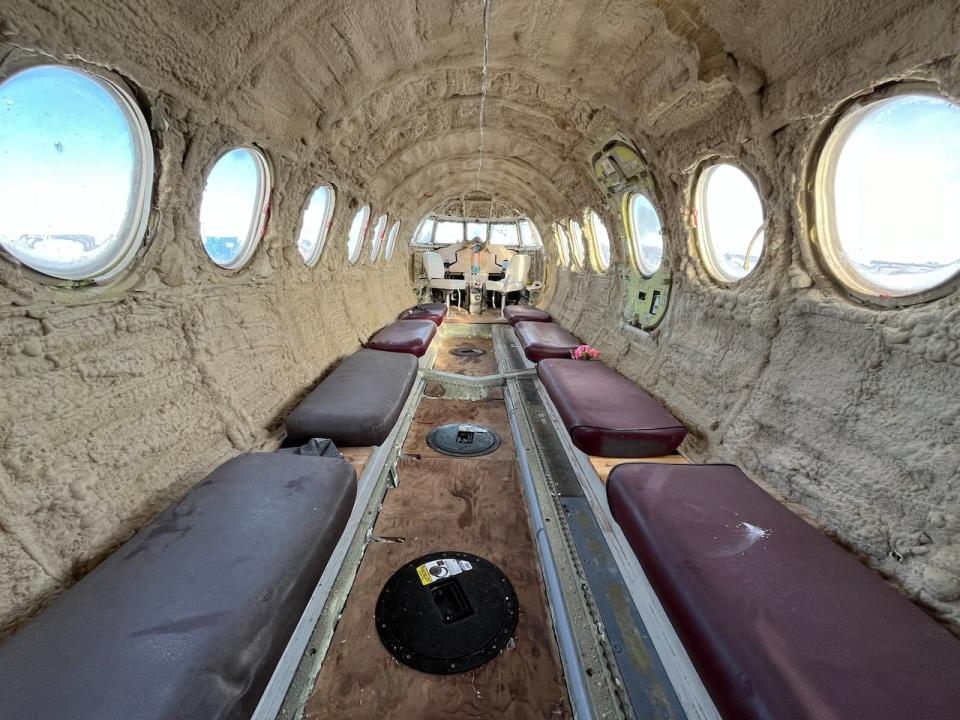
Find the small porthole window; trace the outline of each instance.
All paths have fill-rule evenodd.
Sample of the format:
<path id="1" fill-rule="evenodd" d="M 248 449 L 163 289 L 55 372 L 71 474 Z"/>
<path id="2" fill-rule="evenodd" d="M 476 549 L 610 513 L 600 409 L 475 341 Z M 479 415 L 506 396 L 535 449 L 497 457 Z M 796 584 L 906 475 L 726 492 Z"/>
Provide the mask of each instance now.
<path id="1" fill-rule="evenodd" d="M 587 209 L 585 213 L 585 221 L 591 243 L 591 253 L 595 267 L 600 272 L 604 272 L 609 268 L 611 261 L 611 250 L 609 233 L 600 215 L 592 209 Z"/>
<path id="2" fill-rule="evenodd" d="M 306 264 L 311 267 L 316 264 L 322 252 L 329 231 L 335 205 L 335 190 L 329 186 L 319 186 L 313 192 L 304 213 L 297 247 Z"/>
<path id="3" fill-rule="evenodd" d="M 44 65 L 21 70 L 0 83 L 0 244 L 12 257 L 39 272 L 59 279 L 103 281 L 117 274 L 132 261 L 144 238 L 150 206 L 153 180 L 153 149 L 147 123 L 132 97 L 116 84 L 97 75 L 68 66 Z"/>
<path id="4" fill-rule="evenodd" d="M 718 163 L 704 169 L 698 180 L 695 197 L 695 222 L 700 254 L 707 271 L 718 281 L 729 283 L 742 279 L 754 269 L 759 261 L 764 243 L 764 220 L 761 199 L 753 182 L 740 168 L 727 163 Z"/>
<path id="5" fill-rule="evenodd" d="M 201 203 L 200 224 L 203 246 L 209 256 L 218 266 L 230 270 L 240 269 L 248 262 L 263 234 L 266 224 L 271 183 L 269 167 L 265 157 L 259 150 L 249 147 L 240 147 L 229 150 L 218 158 L 207 176 Z"/>
<path id="6" fill-rule="evenodd" d="M 830 270 L 847 286 L 860 294 L 877 297 L 901 297 L 928 291 L 949 281 L 960 273 L 960 106 L 944 98 L 925 94 L 901 94 L 857 106 L 840 119 L 826 143 L 818 164 L 816 182 L 816 214 L 820 249 Z"/>
<path id="7" fill-rule="evenodd" d="M 390 261 L 393 255 L 396 246 L 396 242 L 399 234 L 400 226 L 400 220 L 394 222 L 389 231 L 384 252 L 384 257 L 385 261 Z"/>
<path id="8" fill-rule="evenodd" d="M 640 193 L 633 193 L 627 196 L 624 209 L 624 219 L 633 260 L 636 267 L 642 274 L 648 277 L 653 276 L 661 266 L 664 253 L 664 242 L 661 223 L 655 208 L 648 198 Z"/>
<path id="9" fill-rule="evenodd" d="M 352 265 L 359 258 L 367 228 L 370 214 L 370 205 L 364 205 L 357 210 L 353 218 L 348 232 L 347 245 L 348 260 Z"/>
<path id="10" fill-rule="evenodd" d="M 586 255 L 586 248 L 584 243 L 583 232 L 580 224 L 575 220 L 569 220 L 571 256 L 577 268 L 583 268 L 585 263 Z"/>
<path id="11" fill-rule="evenodd" d="M 554 235 L 558 253 L 558 261 L 560 266 L 565 267 L 569 267 L 570 257 L 570 243 L 569 236 L 565 228 L 557 222 L 554 226 Z"/>
<path id="12" fill-rule="evenodd" d="M 371 250 L 370 259 L 372 262 L 377 260 L 385 235 L 388 218 L 387 214 L 382 214 L 377 220 L 375 224 L 371 240 Z"/>

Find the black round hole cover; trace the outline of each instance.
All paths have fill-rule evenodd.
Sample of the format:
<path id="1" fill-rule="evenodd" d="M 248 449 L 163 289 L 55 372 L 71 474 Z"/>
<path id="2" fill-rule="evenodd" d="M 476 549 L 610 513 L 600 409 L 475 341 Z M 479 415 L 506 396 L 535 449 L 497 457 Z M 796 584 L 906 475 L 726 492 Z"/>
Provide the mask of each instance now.
<path id="1" fill-rule="evenodd" d="M 379 636 L 386 649 L 400 662 L 420 671 L 437 674 L 460 673 L 479 667 L 498 655 L 510 642 L 517 625 L 518 605 L 514 588 L 506 576 L 492 563 L 475 555 L 456 551 L 443 551 L 424 555 L 404 565 L 385 584 L 377 601 L 375 619 Z"/>
<path id="2" fill-rule="evenodd" d="M 481 348 L 467 345 L 455 347 L 449 350 L 449 354 L 456 356 L 469 358 L 474 357 L 479 357 L 486 354 L 486 350 Z"/>
<path id="3" fill-rule="evenodd" d="M 431 430 L 426 439 L 429 446 L 436 451 L 448 455 L 464 457 L 471 457 L 484 455 L 495 451 L 501 443 L 499 435 L 488 428 L 479 425 L 467 423 L 459 423 L 440 426 Z"/>

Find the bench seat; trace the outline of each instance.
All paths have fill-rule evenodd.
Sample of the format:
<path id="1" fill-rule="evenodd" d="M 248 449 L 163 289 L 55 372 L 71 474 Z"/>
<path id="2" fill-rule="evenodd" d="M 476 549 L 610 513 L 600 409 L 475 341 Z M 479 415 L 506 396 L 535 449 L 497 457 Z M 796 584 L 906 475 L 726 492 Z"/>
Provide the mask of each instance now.
<path id="1" fill-rule="evenodd" d="M 416 305 L 402 312 L 398 319 L 403 320 L 413 319 L 418 320 L 430 320 L 440 327 L 448 312 L 448 306 L 444 303 L 428 303 Z"/>
<path id="2" fill-rule="evenodd" d="M 288 443 L 301 444 L 314 437 L 331 439 L 339 447 L 370 446 L 382 444 L 396 423 L 416 378 L 418 363 L 415 357 L 410 354 L 369 349 L 361 349 L 346 359 L 305 398 L 289 415 L 286 420 Z M 431 321 L 412 321 L 425 322 L 435 328 Z"/>
<path id="3" fill-rule="evenodd" d="M 515 304 L 506 306 L 503 311 L 504 317 L 513 325 L 520 321 L 539 322 L 552 322 L 552 318 L 550 314 L 533 306 L 527 305 L 519 305 Z"/>
<path id="4" fill-rule="evenodd" d="M 547 358 L 572 358 L 572 352 L 581 344 L 579 340 L 559 325 L 551 322 L 518 321 L 514 326 L 519 341 L 528 359 L 533 362 L 539 362 Z"/>
<path id="5" fill-rule="evenodd" d="M 621 464 L 611 472 L 607 487 L 610 510 L 626 536 L 723 718 L 746 720 L 801 718 L 912 720 L 946 720 L 956 718 L 960 707 L 960 641 L 854 557 L 774 499 L 732 465 L 665 465 Z"/>
<path id="6" fill-rule="evenodd" d="M 182 499 L 165 511 L 0 646 L 1 717 L 35 720 L 91 719 L 102 720 L 167 720 L 174 718 L 234 719 L 251 716 L 351 514 L 356 492 L 356 475 L 344 459 L 259 453 L 234 458 L 219 467 Z"/>
<path id="7" fill-rule="evenodd" d="M 437 331 L 437 325 L 433 320 L 415 319 L 408 320 L 398 320 L 380 330 L 367 344 L 367 348 L 397 353 L 405 353 L 420 357 L 425 354 Z"/>
<path id="8" fill-rule="evenodd" d="M 568 359 L 544 359 L 538 365 L 538 374 L 576 446 L 588 455 L 606 457 L 646 457 L 667 455 L 675 451 L 686 435 L 686 428 L 649 395 L 634 383 L 600 362 Z"/>

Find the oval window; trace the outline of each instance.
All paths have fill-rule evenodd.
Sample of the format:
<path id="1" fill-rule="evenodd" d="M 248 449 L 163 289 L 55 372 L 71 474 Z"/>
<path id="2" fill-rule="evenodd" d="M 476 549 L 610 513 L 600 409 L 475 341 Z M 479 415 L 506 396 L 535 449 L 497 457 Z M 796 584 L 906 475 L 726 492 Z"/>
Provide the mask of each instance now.
<path id="1" fill-rule="evenodd" d="M 382 214 L 377 220 L 375 224 L 371 241 L 371 248 L 370 261 L 376 261 L 385 235 L 388 218 L 387 214 Z"/>
<path id="2" fill-rule="evenodd" d="M 628 195 L 625 216 L 625 223 L 635 265 L 642 274 L 649 277 L 655 274 L 661 265 L 664 252 L 664 243 L 660 219 L 653 205 L 645 195 L 638 193 Z"/>
<path id="3" fill-rule="evenodd" d="M 538 230 L 532 221 L 528 219 L 523 219 L 518 224 L 521 242 L 524 247 L 542 247 L 542 241 Z"/>
<path id="4" fill-rule="evenodd" d="M 353 218 L 348 232 L 347 245 L 348 260 L 352 264 L 359 258 L 367 228 L 370 214 L 370 205 L 364 205 L 357 210 Z"/>
<path id="5" fill-rule="evenodd" d="M 204 248 L 212 260 L 221 267 L 232 270 L 240 269 L 251 257 L 263 234 L 266 225 L 271 179 L 266 159 L 259 149 L 240 147 L 228 151 L 219 157 L 207 176 L 200 208 L 200 228 Z"/>
<path id="6" fill-rule="evenodd" d="M 873 296 L 904 296 L 926 291 L 951 280 L 960 270 L 960 106 L 938 96 L 915 94 L 896 96 L 857 107 L 842 118 L 827 141 L 818 165 L 816 188 L 816 210 L 821 250 L 828 266 L 839 279 L 854 291 Z"/>
<path id="7" fill-rule="evenodd" d="M 384 254 L 385 261 L 389 261 L 392 257 L 394 252 L 400 228 L 400 221 L 396 220 L 392 225 L 388 234 Z"/>
<path id="8" fill-rule="evenodd" d="M 703 169 L 697 184 L 695 202 L 697 234 L 701 257 L 708 272 L 720 282 L 734 282 L 744 277 L 754 269 L 760 258 L 764 243 L 764 218 L 760 197 L 754 184 L 744 172 L 731 164 L 719 163 Z"/>
<path id="9" fill-rule="evenodd" d="M 141 246 L 149 213 L 153 179 L 153 149 L 146 121 L 131 96 L 114 83 L 91 73 L 66 66 L 44 65 L 20 71 L 0 83 L 0 245 L 21 263 L 52 277 L 71 280 L 106 280 L 127 266 Z"/>
<path id="10" fill-rule="evenodd" d="M 605 272 L 609 268 L 611 260 L 611 249 L 608 231 L 601 217 L 592 209 L 587 209 L 585 213 L 585 221 L 589 230 L 592 249 L 592 255 L 596 269 L 601 272 Z"/>
<path id="11" fill-rule="evenodd" d="M 570 245 L 572 258 L 575 264 L 579 268 L 583 268 L 586 257 L 586 251 L 581 225 L 575 220 L 569 221 L 570 235 Z"/>
<path id="12" fill-rule="evenodd" d="M 557 222 L 554 226 L 554 235 L 558 250 L 558 256 L 559 264 L 563 267 L 568 267 L 570 260 L 570 243 L 569 236 L 565 228 Z"/>
<path id="13" fill-rule="evenodd" d="M 300 233 L 297 245 L 298 249 L 306 264 L 312 267 L 318 260 L 322 252 L 330 226 L 335 205 L 335 190 L 329 186 L 319 186 L 313 191 L 308 205 L 304 212 Z"/>

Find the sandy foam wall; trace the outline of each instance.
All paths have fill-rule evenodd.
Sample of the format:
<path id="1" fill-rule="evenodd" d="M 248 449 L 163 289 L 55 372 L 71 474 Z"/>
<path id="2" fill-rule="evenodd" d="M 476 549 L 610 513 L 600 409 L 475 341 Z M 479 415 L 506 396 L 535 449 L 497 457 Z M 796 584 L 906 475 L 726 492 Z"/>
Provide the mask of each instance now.
<path id="1" fill-rule="evenodd" d="M 227 127 L 213 117 L 187 111 L 166 95 L 148 93 L 162 146 L 155 204 L 162 212 L 145 249 L 129 273 L 104 289 L 53 290 L 4 262 L 0 272 L 0 430 L 0 636 L 83 575 L 124 540 L 223 461 L 242 452 L 277 446 L 284 416 L 319 377 L 413 301 L 406 242 L 415 222 L 405 217 L 392 261 L 371 263 L 367 246 L 356 266 L 346 263 L 345 236 L 358 197 L 373 202 L 373 220 L 384 209 L 335 167 L 298 157 L 296 147 L 241 126 Z M 273 168 L 275 180 L 271 216 L 265 236 L 248 267 L 233 275 L 220 271 L 202 253 L 197 218 L 204 171 L 222 146 L 246 140 L 262 141 Z M 323 255 L 315 268 L 306 268 L 295 246 L 302 209 L 313 186 L 321 181 L 336 183 L 339 190 L 333 224 Z"/>

